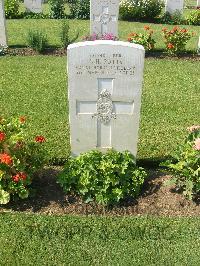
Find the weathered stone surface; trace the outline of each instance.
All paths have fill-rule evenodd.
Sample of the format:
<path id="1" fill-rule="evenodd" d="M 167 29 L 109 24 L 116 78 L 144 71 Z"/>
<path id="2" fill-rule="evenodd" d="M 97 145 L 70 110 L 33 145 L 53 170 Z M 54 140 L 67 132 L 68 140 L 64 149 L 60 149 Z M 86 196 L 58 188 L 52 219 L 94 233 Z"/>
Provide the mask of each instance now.
<path id="1" fill-rule="evenodd" d="M 26 8 L 27 11 L 30 12 L 37 13 L 41 13 L 42 11 L 42 0 L 24 0 L 24 4 Z"/>
<path id="2" fill-rule="evenodd" d="M 98 149 L 103 151 L 110 148 L 113 148 L 119 151 L 130 150 L 135 156 L 137 152 L 137 147 L 141 100 L 142 84 L 143 79 L 144 49 L 142 46 L 126 42 L 110 41 L 97 41 L 93 42 L 85 42 L 73 44 L 68 47 L 68 78 L 69 106 L 72 155 L 76 156 L 82 152 L 94 149 Z"/>
<path id="3" fill-rule="evenodd" d="M 184 0 L 166 0 L 165 11 L 170 13 L 171 14 L 172 14 L 177 11 L 181 12 L 181 13 L 183 12 L 184 4 Z"/>
<path id="4" fill-rule="evenodd" d="M 7 42 L 6 29 L 6 22 L 5 18 L 4 5 L 4 0 L 0 0 L 0 45 L 2 45 L 7 46 Z"/>
<path id="5" fill-rule="evenodd" d="M 116 36 L 118 36 L 118 24 L 119 4 L 119 0 L 91 0 L 90 5 L 90 23 L 91 31 L 90 29 L 91 34 L 96 33 L 96 34 L 100 34 L 102 35 L 107 33 L 111 33 Z"/>

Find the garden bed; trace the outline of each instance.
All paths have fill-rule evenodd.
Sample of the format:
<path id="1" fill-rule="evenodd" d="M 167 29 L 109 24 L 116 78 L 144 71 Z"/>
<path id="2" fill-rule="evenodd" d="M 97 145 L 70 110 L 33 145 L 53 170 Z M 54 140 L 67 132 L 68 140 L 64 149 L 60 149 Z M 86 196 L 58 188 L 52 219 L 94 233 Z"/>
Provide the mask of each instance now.
<path id="1" fill-rule="evenodd" d="M 67 214 L 80 215 L 92 215 L 115 216 L 144 216 L 148 215 L 157 216 L 166 216 L 173 217 L 177 216 L 188 217 L 200 216 L 200 209 L 199 200 L 189 201 L 172 186 L 165 186 L 164 182 L 170 179 L 170 176 L 159 171 L 153 170 L 150 171 L 149 176 L 144 185 L 138 200 L 128 199 L 117 206 L 108 208 L 98 205 L 94 203 L 86 204 L 78 197 L 74 195 L 69 195 L 65 194 L 56 182 L 56 176 L 60 170 L 59 166 L 53 168 L 48 168 L 39 174 L 34 184 L 34 187 L 37 191 L 35 196 L 26 200 L 15 202 L 11 202 L 6 206 L 0 207 L 0 212 L 17 212 L 34 213 L 52 215 L 63 215 Z"/>
<path id="2" fill-rule="evenodd" d="M 184 60 L 185 59 L 200 60 L 200 56 L 196 53 L 190 52 L 191 53 L 186 52 L 181 54 L 177 56 L 171 56 L 166 53 L 167 52 L 159 51 L 149 51 L 148 53 L 147 51 L 145 56 L 148 58 L 154 58 L 167 59 L 171 59 L 175 60 L 180 59 Z M 7 51 L 7 55 L 12 56 L 36 56 L 40 55 L 39 53 L 34 50 L 30 48 L 9 48 Z M 42 54 L 42 55 L 57 56 L 65 56 L 67 55 L 67 51 L 66 49 L 58 48 L 47 48 Z"/>

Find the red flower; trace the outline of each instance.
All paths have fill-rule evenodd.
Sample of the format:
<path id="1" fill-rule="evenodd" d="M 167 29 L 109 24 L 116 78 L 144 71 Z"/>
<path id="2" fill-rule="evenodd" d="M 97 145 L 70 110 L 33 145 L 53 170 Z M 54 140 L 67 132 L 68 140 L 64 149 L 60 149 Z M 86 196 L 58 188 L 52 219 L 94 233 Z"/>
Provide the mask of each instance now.
<path id="1" fill-rule="evenodd" d="M 187 31 L 187 29 L 182 29 L 181 31 L 182 33 L 186 33 Z"/>
<path id="2" fill-rule="evenodd" d="M 18 182 L 21 180 L 26 180 L 27 176 L 24 172 L 21 172 L 13 176 L 12 177 L 13 181 L 17 183 Z"/>
<path id="3" fill-rule="evenodd" d="M 36 142 L 42 143 L 46 141 L 45 137 L 43 136 L 36 136 L 35 139 Z"/>
<path id="4" fill-rule="evenodd" d="M 21 116 L 19 119 L 20 123 L 24 124 L 26 121 L 26 117 L 25 116 Z"/>
<path id="5" fill-rule="evenodd" d="M 161 30 L 164 32 L 168 31 L 167 30 L 167 28 L 165 27 Z"/>
<path id="6" fill-rule="evenodd" d="M 173 31 L 178 31 L 179 27 L 175 26 L 173 29 Z"/>
<path id="7" fill-rule="evenodd" d="M 129 37 L 127 40 L 130 42 L 132 41 L 132 38 Z"/>
<path id="8" fill-rule="evenodd" d="M 150 27 L 148 26 L 144 26 L 145 31 L 146 30 L 150 30 Z"/>
<path id="9" fill-rule="evenodd" d="M 6 136 L 6 134 L 4 132 L 0 131 L 0 142 L 5 140 Z"/>
<path id="10" fill-rule="evenodd" d="M 172 43 L 168 43 L 167 48 L 172 49 L 174 48 L 174 45 Z"/>
<path id="11" fill-rule="evenodd" d="M 2 153 L 4 154 L 0 154 L 0 162 L 5 164 L 10 165 L 12 164 L 12 160 L 11 156 L 6 153 Z"/>
<path id="12" fill-rule="evenodd" d="M 17 175 L 13 176 L 12 177 L 13 181 L 17 183 L 18 181 L 19 183 L 20 177 L 18 173 Z"/>

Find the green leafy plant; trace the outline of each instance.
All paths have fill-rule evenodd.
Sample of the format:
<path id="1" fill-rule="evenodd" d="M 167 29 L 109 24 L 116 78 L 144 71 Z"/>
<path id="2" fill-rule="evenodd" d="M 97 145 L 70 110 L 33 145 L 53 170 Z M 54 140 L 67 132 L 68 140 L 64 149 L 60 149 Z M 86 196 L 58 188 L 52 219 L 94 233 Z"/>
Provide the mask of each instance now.
<path id="1" fill-rule="evenodd" d="M 44 165 L 45 159 L 45 154 L 42 145 L 45 141 L 45 138 L 42 136 L 36 136 L 34 140 L 29 140 L 25 132 L 26 125 L 26 121 L 25 117 L 15 118 L 6 119 L 1 117 L 0 120 L 0 204 L 6 204 L 10 201 L 11 197 L 17 196 L 22 199 L 29 197 L 29 187 L 32 181 L 34 173 Z"/>
<path id="2" fill-rule="evenodd" d="M 152 21 L 160 15 L 162 10 L 163 4 L 163 2 L 159 0 L 121 0 L 120 3 L 119 11 L 120 17 L 123 20 L 145 20 Z"/>
<path id="3" fill-rule="evenodd" d="M 64 0 L 49 0 L 50 8 L 50 18 L 57 19 L 63 19 L 65 16 L 64 10 L 65 12 L 64 4 Z"/>
<path id="4" fill-rule="evenodd" d="M 188 127 L 189 133 L 183 145 L 179 146 L 176 153 L 175 152 L 174 158 L 175 162 L 169 160 L 161 165 L 168 168 L 175 176 L 166 184 L 175 184 L 178 188 L 182 190 L 184 195 L 191 200 L 195 196 L 200 192 L 200 126 L 193 126 L 189 128 Z"/>
<path id="5" fill-rule="evenodd" d="M 185 50 L 185 47 L 187 43 L 193 35 L 193 33 L 189 33 L 189 32 L 187 29 L 183 28 L 182 29 L 176 26 L 171 30 L 166 29 L 168 28 L 164 28 L 162 29 L 163 33 L 164 41 L 166 45 L 166 49 L 168 53 L 172 55 L 181 53 L 182 52 Z"/>
<path id="6" fill-rule="evenodd" d="M 154 49 L 155 43 L 157 42 L 153 39 L 152 34 L 153 36 L 153 30 L 148 26 L 144 26 L 145 33 L 140 33 L 138 34 L 133 32 L 129 34 L 128 39 L 129 42 L 139 44 L 144 46 L 145 48 L 145 50 L 150 50 Z"/>
<path id="7" fill-rule="evenodd" d="M 36 51 L 40 53 L 41 53 L 47 48 L 48 44 L 48 42 L 47 35 L 42 32 L 43 31 L 39 31 L 35 30 L 37 31 L 30 30 L 28 33 L 27 40 L 28 46 L 30 47 Z"/>
<path id="8" fill-rule="evenodd" d="M 5 14 L 6 18 L 11 19 L 13 19 L 18 18 L 19 14 L 19 0 L 5 0 L 4 4 L 5 10 Z"/>
<path id="9" fill-rule="evenodd" d="M 200 25 L 200 9 L 196 9 L 198 10 L 194 10 L 190 12 L 186 19 L 188 24 L 191 25 Z"/>
<path id="10" fill-rule="evenodd" d="M 72 18 L 81 19 L 89 19 L 90 17 L 90 0 L 74 0 L 73 2 L 72 0 L 69 6 L 70 7 L 70 11 Z"/>
<path id="11" fill-rule="evenodd" d="M 41 13 L 27 12 L 27 11 L 22 14 L 23 16 L 23 18 L 28 19 L 46 19 L 50 17 L 48 16 L 50 15 Z"/>
<path id="12" fill-rule="evenodd" d="M 2 56 L 6 54 L 7 46 L 0 44 L 0 56 Z"/>
<path id="13" fill-rule="evenodd" d="M 171 14 L 168 12 L 164 13 L 164 14 L 161 18 L 160 20 L 162 23 L 174 25 L 178 25 L 185 24 L 185 21 L 182 14 L 179 10 L 175 10 L 177 11 L 173 12 L 173 14 Z"/>
<path id="14" fill-rule="evenodd" d="M 67 48 L 67 46 L 71 44 L 72 43 L 73 43 L 77 40 L 79 36 L 79 32 L 77 32 L 75 36 L 73 36 L 75 37 L 71 39 L 69 35 L 70 29 L 69 23 L 68 21 L 64 21 L 62 24 L 62 28 L 61 30 L 60 37 L 62 45 L 63 48 Z"/>
<path id="15" fill-rule="evenodd" d="M 58 178 L 58 182 L 64 190 L 66 192 L 73 192 L 83 197 L 83 199 L 87 202 L 94 200 L 98 203 L 106 205 L 113 204 L 128 196 L 137 197 L 146 176 L 144 169 L 136 167 L 136 162 L 134 157 L 128 152 L 123 153 L 111 150 L 104 154 L 99 151 L 92 151 L 82 154 L 76 158 L 70 158 L 66 164 L 63 171 Z"/>

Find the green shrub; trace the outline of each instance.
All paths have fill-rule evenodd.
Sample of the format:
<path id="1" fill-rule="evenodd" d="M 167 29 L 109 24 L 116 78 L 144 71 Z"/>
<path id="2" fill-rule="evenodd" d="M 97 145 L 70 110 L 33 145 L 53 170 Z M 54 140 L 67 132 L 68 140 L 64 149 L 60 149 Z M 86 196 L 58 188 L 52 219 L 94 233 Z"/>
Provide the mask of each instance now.
<path id="1" fill-rule="evenodd" d="M 155 43 L 157 42 L 153 39 L 152 34 L 153 36 L 153 30 L 148 26 L 144 26 L 145 33 L 137 33 L 133 32 L 129 34 L 128 39 L 129 42 L 139 44 L 144 46 L 145 50 L 150 50 L 154 49 Z"/>
<path id="2" fill-rule="evenodd" d="M 145 18 L 150 21 L 155 18 L 159 16 L 161 13 L 163 6 L 164 6 L 162 1 L 156 0 L 143 0 L 142 3 L 143 1 L 143 6 L 144 18 Z"/>
<path id="3" fill-rule="evenodd" d="M 34 31 L 30 30 L 27 37 L 28 46 L 30 47 L 36 51 L 40 53 L 44 51 L 47 48 L 48 44 L 48 40 L 46 35 L 41 31 Z"/>
<path id="4" fill-rule="evenodd" d="M 65 17 L 64 8 L 64 0 L 49 0 L 50 8 L 50 18 L 57 19 L 61 19 Z"/>
<path id="5" fill-rule="evenodd" d="M 64 190 L 66 192 L 73 192 L 83 197 L 83 199 L 87 202 L 94 200 L 98 203 L 107 205 L 116 203 L 128 196 L 137 197 L 146 176 L 144 169 L 136 167 L 136 163 L 134 157 L 128 152 L 121 153 L 111 150 L 104 154 L 98 151 L 92 151 L 82 154 L 76 158 L 69 158 L 62 173 L 58 176 L 58 182 Z"/>
<path id="6" fill-rule="evenodd" d="M 25 12 L 21 15 L 23 15 L 23 18 L 28 19 L 45 19 L 49 18 L 49 15 L 41 13 L 27 12 Z"/>
<path id="7" fill-rule="evenodd" d="M 34 140 L 29 140 L 25 133 L 25 117 L 6 119 L 1 117 L 0 120 L 0 204 L 7 204 L 10 200 L 11 197 L 17 196 L 23 199 L 28 197 L 29 193 L 29 187 L 32 181 L 34 172 L 42 167 L 45 161 L 45 153 L 42 147 L 42 143 L 45 142 L 45 138 L 42 136 L 36 136 Z"/>
<path id="8" fill-rule="evenodd" d="M 144 16 L 142 8 L 141 3 L 138 2 L 140 1 L 127 0 L 123 0 L 120 2 L 119 13 L 120 19 L 125 20 L 136 20 L 140 19 Z"/>
<path id="9" fill-rule="evenodd" d="M 190 13 L 187 17 L 187 19 L 186 19 L 188 24 L 191 25 L 200 25 L 200 10 L 198 9 L 196 10 L 194 10 L 191 12 Z"/>
<path id="10" fill-rule="evenodd" d="M 74 42 L 78 39 L 79 35 L 79 32 L 76 33 L 75 37 L 71 39 L 69 35 L 70 29 L 69 23 L 68 21 L 64 21 L 62 25 L 62 29 L 60 35 L 61 42 L 62 44 L 62 48 L 67 48 L 68 45 Z"/>
<path id="11" fill-rule="evenodd" d="M 159 0 L 121 0 L 120 5 L 119 11 L 120 17 L 123 20 L 146 20 L 150 21 L 155 20 L 155 18 L 159 16 L 161 13 L 163 5 L 163 2 Z"/>
<path id="12" fill-rule="evenodd" d="M 90 0 L 74 0 L 70 5 L 70 11 L 72 18 L 81 19 L 89 19 L 90 17 Z"/>
<path id="13" fill-rule="evenodd" d="M 187 43 L 189 41 L 193 34 L 189 33 L 189 32 L 187 29 L 183 28 L 182 29 L 176 26 L 171 30 L 166 29 L 168 28 L 163 28 L 163 32 L 164 40 L 166 47 L 167 52 L 170 54 L 175 55 L 173 54 L 178 54 L 184 51 Z"/>
<path id="14" fill-rule="evenodd" d="M 18 18 L 19 14 L 19 0 L 5 0 L 4 4 L 5 10 L 5 14 L 6 18 L 11 19 Z"/>
<path id="15" fill-rule="evenodd" d="M 200 126 L 193 126 L 187 130 L 189 130 L 189 134 L 185 141 L 185 143 L 179 147 L 174 157 L 177 162 L 167 161 L 161 165 L 164 166 L 171 170 L 175 174 L 174 178 L 172 178 L 168 184 L 176 184 L 177 188 L 181 189 L 186 197 L 190 199 L 195 196 L 200 192 Z"/>
<path id="16" fill-rule="evenodd" d="M 174 25 L 178 25 L 185 24 L 185 21 L 181 12 L 177 10 L 178 11 L 176 11 L 172 14 L 171 14 L 168 12 L 165 13 L 161 19 L 161 22 L 167 24 Z"/>

